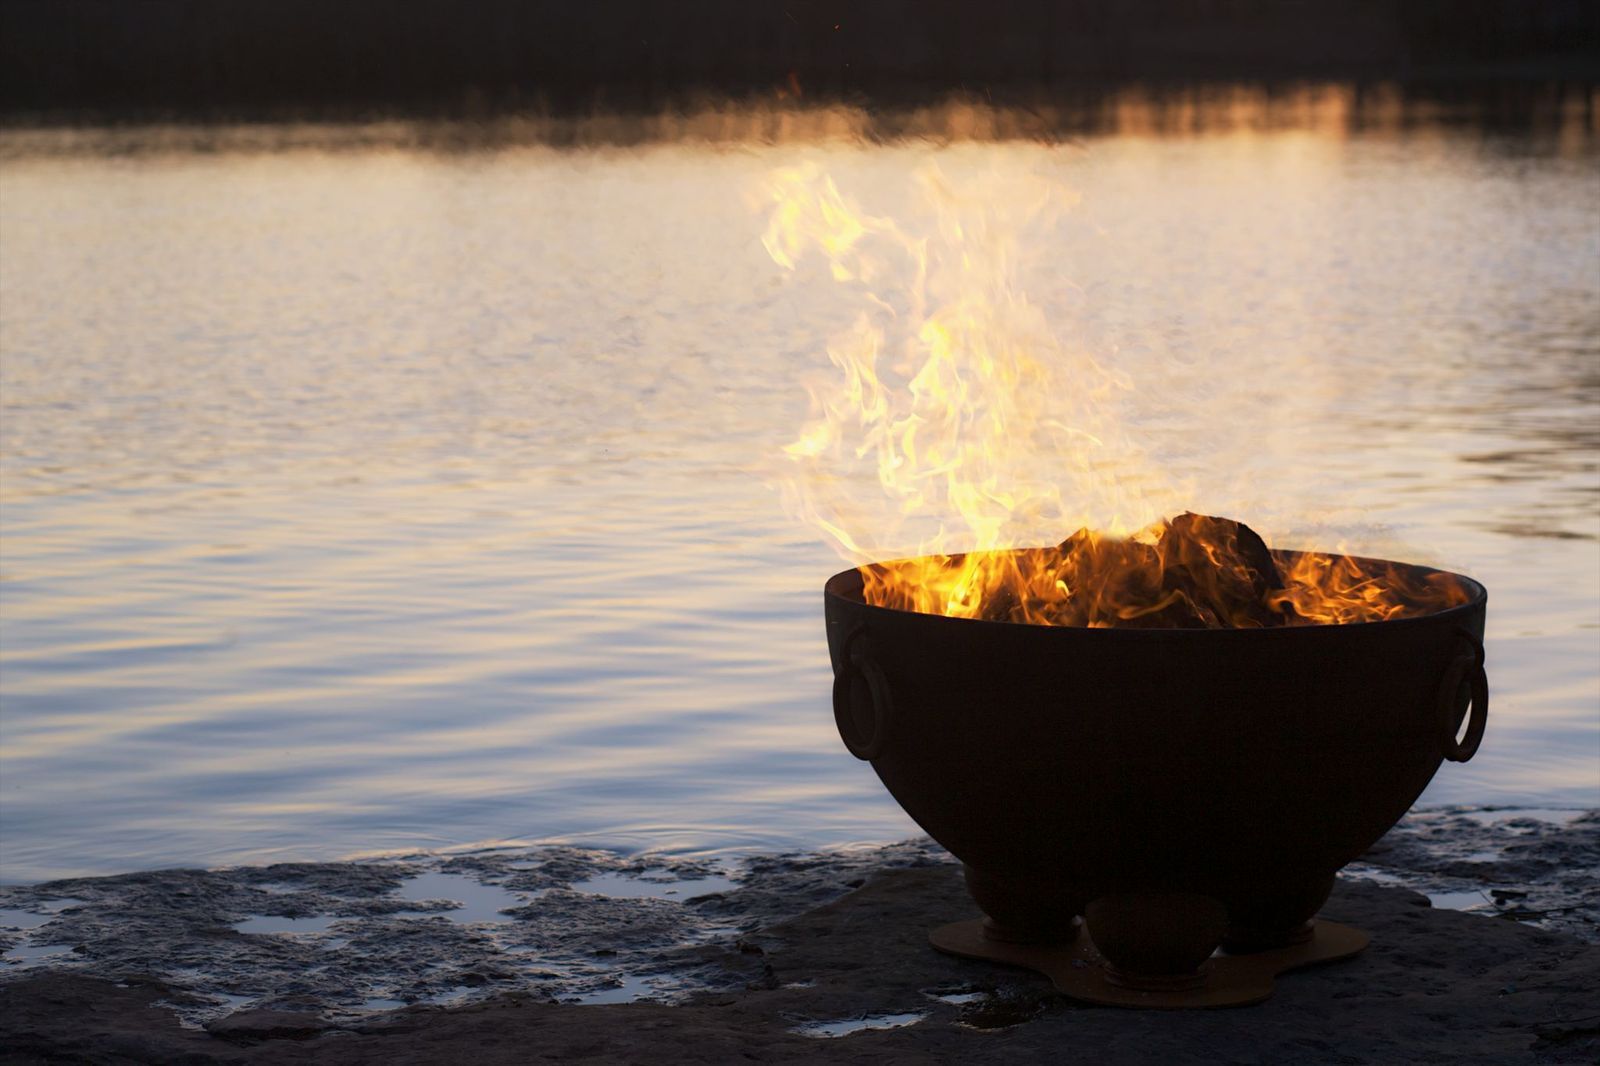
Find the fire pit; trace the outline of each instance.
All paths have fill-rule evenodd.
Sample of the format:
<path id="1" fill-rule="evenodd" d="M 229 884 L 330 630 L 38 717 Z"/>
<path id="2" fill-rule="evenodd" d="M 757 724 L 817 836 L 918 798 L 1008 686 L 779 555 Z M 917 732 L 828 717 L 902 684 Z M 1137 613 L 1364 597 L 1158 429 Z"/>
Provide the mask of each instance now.
<path id="1" fill-rule="evenodd" d="M 1354 954 L 1368 942 L 1364 933 L 1313 917 L 1328 896 L 1336 871 L 1375 843 L 1412 805 L 1444 760 L 1467 761 L 1481 741 L 1488 707 L 1482 648 L 1487 592 L 1471 579 L 1406 564 L 1351 558 L 1354 567 L 1422 586 L 1447 581 L 1457 592 L 1456 605 L 1365 622 L 1221 628 L 1097 628 L 953 617 L 867 603 L 872 584 L 901 563 L 846 570 L 826 582 L 825 608 L 837 727 L 848 750 L 871 765 L 891 794 L 930 835 L 963 862 L 972 897 L 988 918 L 934 930 L 933 944 L 943 950 L 1042 969 L 1069 995 L 1104 1003 L 1166 1007 L 1236 1005 L 1265 999 L 1279 970 Z M 1314 560 L 1306 552 L 1271 553 L 1286 575 Z M 937 565 L 960 568 L 964 558 L 953 555 Z"/>
<path id="2" fill-rule="evenodd" d="M 1486 594 L 1477 582 L 1424 567 L 1315 552 L 1276 552 L 1242 523 L 1187 512 L 1124 537 L 1082 529 L 1054 548 L 1011 549 L 1070 523 L 1104 522 L 1115 531 L 1171 510 L 1186 495 L 1147 446 L 1149 423 L 1131 434 L 1115 400 L 1132 382 L 1079 336 L 1060 342 L 1021 284 L 1019 252 L 1071 197 L 1050 185 L 952 182 L 937 168 L 920 177 L 923 227 L 860 212 L 815 165 L 780 169 L 770 181 L 773 210 L 763 242 L 776 263 L 792 271 L 813 254 L 859 302 L 855 325 L 829 340 L 834 386 L 812 388 L 811 418 L 783 454 L 792 462 L 784 493 L 793 513 L 816 526 L 856 567 L 827 582 L 826 610 L 837 726 L 849 750 L 872 766 L 908 814 L 965 864 L 968 886 L 987 918 L 934 931 L 937 948 L 1041 968 L 1068 994 L 1108 1003 L 1209 1007 L 1264 999 L 1279 971 L 1360 951 L 1365 934 L 1314 918 L 1339 868 L 1375 842 L 1416 800 L 1444 758 L 1469 759 L 1481 739 L 1488 705 L 1482 647 Z M 879 562 L 897 545 L 917 545 L 914 558 Z M 1194 427 L 1203 435 L 1218 413 L 1207 405 Z"/>

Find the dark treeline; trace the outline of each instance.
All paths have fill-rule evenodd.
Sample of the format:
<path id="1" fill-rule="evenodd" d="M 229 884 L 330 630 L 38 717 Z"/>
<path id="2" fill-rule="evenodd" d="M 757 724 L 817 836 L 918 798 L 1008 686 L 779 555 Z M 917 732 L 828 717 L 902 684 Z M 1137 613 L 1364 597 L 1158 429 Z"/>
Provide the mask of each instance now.
<path id="1" fill-rule="evenodd" d="M 1487 78 L 1592 79 L 1600 69 L 1600 4 L 1592 0 L 809 0 L 24 0 L 0 0 L 0 111 L 10 118 L 84 115 L 233 116 L 387 111 L 447 113 L 544 109 L 661 107 L 700 94 L 904 101 L 945 93 L 1131 82 L 1337 78 L 1444 81 Z"/>

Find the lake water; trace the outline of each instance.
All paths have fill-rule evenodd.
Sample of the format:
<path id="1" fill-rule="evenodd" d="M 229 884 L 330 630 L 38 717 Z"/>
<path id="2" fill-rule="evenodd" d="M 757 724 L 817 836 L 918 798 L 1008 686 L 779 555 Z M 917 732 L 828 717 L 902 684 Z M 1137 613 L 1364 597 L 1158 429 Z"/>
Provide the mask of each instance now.
<path id="1" fill-rule="evenodd" d="M 880 214 L 908 210 L 914 175 L 933 167 L 952 181 L 1025 175 L 1074 190 L 1082 201 L 1056 224 L 1022 234 L 1027 297 L 1131 381 L 1121 416 L 1199 507 L 1249 520 L 1281 546 L 1343 546 L 1460 568 L 1489 587 L 1490 733 L 1474 762 L 1442 767 L 1423 804 L 1600 805 L 1600 144 L 1591 119 L 1539 136 L 1453 125 L 1368 129 L 1317 122 L 1164 134 L 1132 125 L 1062 144 L 980 141 L 865 146 L 840 137 L 562 149 L 532 146 L 440 151 L 386 143 L 98 151 L 12 135 L 0 164 L 0 329 L 4 540 L 0 560 L 0 849 L 7 881 L 178 864 L 218 865 L 526 840 L 721 854 L 903 838 L 916 829 L 833 734 L 819 588 L 842 564 L 812 530 L 787 516 L 773 479 L 808 410 L 804 383 L 828 372 L 825 343 L 856 311 L 823 271 L 782 272 L 761 248 L 763 183 L 774 168 L 809 159 Z"/>

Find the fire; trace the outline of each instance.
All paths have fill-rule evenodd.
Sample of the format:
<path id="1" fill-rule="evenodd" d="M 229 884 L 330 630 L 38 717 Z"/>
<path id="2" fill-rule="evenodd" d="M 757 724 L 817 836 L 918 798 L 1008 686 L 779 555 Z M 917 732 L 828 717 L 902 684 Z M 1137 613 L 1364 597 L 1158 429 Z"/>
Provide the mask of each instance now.
<path id="1" fill-rule="evenodd" d="M 813 416 L 784 452 L 792 464 L 786 490 L 795 511 L 818 527 L 863 574 L 865 599 L 870 604 L 939 615 L 1050 625 L 1142 627 L 1245 627 L 1373 621 L 1438 610 L 1468 600 L 1468 590 L 1448 574 L 1414 577 L 1411 570 L 1340 555 L 1273 552 L 1243 524 L 1189 514 L 1166 520 L 1180 498 L 1114 418 L 1114 398 L 1131 386 L 1080 345 L 1062 343 L 1021 288 L 1017 234 L 1043 224 L 1073 201 L 1046 182 L 956 186 L 935 170 L 920 175 L 921 210 L 930 220 L 919 230 L 858 210 L 819 167 L 807 165 L 777 171 L 768 183 L 772 209 L 763 244 L 777 264 L 791 270 L 815 254 L 861 305 L 854 323 L 827 346 L 836 377 L 812 392 Z M 1053 549 L 1012 547 L 1051 542 L 1073 527 L 1081 530 Z M 914 546 L 917 557 L 882 563 Z"/>
<path id="2" fill-rule="evenodd" d="M 1427 614 L 1465 604 L 1471 599 L 1471 591 L 1451 573 L 1433 571 L 1417 576 L 1390 563 L 1366 561 L 1343 555 L 1309 552 L 1296 556 L 1284 572 L 1284 587 L 1274 600 L 1304 624 L 1340 624 L 1383 620 Z"/>
<path id="3" fill-rule="evenodd" d="M 896 609 L 1028 624 L 1132 628 L 1256 628 L 1374 621 L 1432 612 L 1468 602 L 1469 592 L 1453 575 L 1323 553 L 1272 552 L 1246 525 L 1188 513 L 1156 523 L 1127 539 L 1081 530 L 1058 546 L 900 560 L 862 566 L 865 602 Z"/>

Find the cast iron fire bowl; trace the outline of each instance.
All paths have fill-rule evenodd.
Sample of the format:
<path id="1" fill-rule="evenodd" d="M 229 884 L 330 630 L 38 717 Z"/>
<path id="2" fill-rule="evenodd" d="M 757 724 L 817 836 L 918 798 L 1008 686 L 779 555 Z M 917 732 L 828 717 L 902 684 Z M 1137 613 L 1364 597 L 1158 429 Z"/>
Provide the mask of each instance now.
<path id="1" fill-rule="evenodd" d="M 1219 942 L 1235 954 L 1289 949 L 1314 937 L 1312 917 L 1325 901 L 1337 870 L 1373 845 L 1410 807 L 1446 758 L 1464 762 L 1477 750 L 1488 711 L 1482 648 L 1487 591 L 1466 577 L 1470 602 L 1426 616 L 1370 623 L 1253 629 L 1090 629 L 951 618 L 866 605 L 858 570 L 829 579 L 824 597 L 837 726 L 849 751 L 870 763 L 891 794 L 923 829 L 964 863 L 972 896 L 988 917 L 983 936 L 994 945 L 1073 943 L 1083 915 L 1111 985 L 1148 992 L 1202 986 L 1207 959 Z M 1432 570 L 1399 565 L 1421 577 Z"/>

